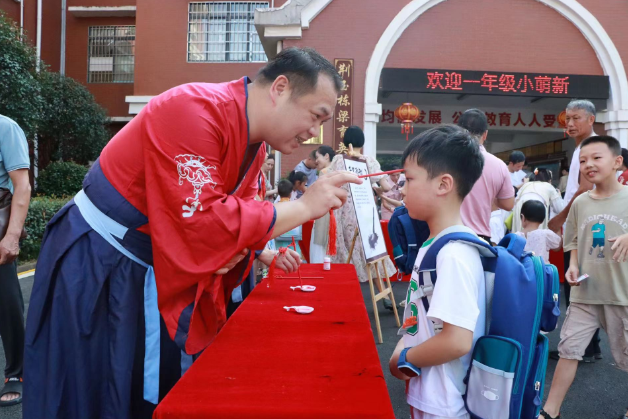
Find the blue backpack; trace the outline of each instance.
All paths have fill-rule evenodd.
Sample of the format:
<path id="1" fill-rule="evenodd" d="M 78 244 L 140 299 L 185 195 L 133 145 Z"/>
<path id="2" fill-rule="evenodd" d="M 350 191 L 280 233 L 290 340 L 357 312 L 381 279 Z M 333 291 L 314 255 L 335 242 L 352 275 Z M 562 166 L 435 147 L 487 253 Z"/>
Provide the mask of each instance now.
<path id="1" fill-rule="evenodd" d="M 555 329 L 559 315 L 559 280 L 556 266 L 545 264 L 541 257 L 523 251 L 526 243 L 525 238 L 512 234 L 507 235 L 495 248 L 473 234 L 462 232 L 454 232 L 438 238 L 427 251 L 419 268 L 419 287 L 425 290 L 422 300 L 425 310 L 429 309 L 428 295 L 437 282 L 436 257 L 441 248 L 452 241 L 463 241 L 479 249 L 485 273 L 486 285 L 486 316 L 487 334 L 477 340 L 472 351 L 472 361 L 465 378 L 466 390 L 463 399 L 472 419 L 533 419 L 539 416 L 544 386 L 548 354 L 548 340 L 540 331 L 549 332 Z M 425 288 L 424 277 L 427 273 L 434 286 Z"/>
<path id="2" fill-rule="evenodd" d="M 426 222 L 410 218 L 406 206 L 400 206 L 395 209 L 388 225 L 389 236 L 393 247 L 393 255 L 396 267 L 403 273 L 407 275 L 411 273 L 420 248 L 425 241 L 429 238 L 430 233 L 429 228 Z"/>

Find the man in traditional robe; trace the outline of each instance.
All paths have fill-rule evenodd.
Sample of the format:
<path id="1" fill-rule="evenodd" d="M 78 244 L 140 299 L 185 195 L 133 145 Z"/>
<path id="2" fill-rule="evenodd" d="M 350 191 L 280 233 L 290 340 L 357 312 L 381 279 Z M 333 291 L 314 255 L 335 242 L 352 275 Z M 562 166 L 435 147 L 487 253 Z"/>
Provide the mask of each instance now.
<path id="1" fill-rule="evenodd" d="M 263 249 L 266 241 L 342 205 L 347 195 L 339 186 L 347 182 L 362 182 L 350 173 L 337 173 L 321 178 L 300 200 L 275 207 L 269 202 L 256 200 L 258 174 L 266 156 L 265 143 L 288 155 L 304 141 L 318 134 L 322 123 L 331 118 L 342 82 L 333 65 L 312 49 L 287 48 L 261 69 L 254 83 L 247 78 L 220 84 L 193 83 L 176 87 L 152 99 L 143 110 L 112 139 L 84 180 L 83 189 L 49 223 L 42 244 L 29 309 L 26 333 L 24 419 L 150 418 L 155 407 L 199 353 L 209 345 L 226 321 L 225 308 L 232 291 L 247 275 L 254 251 Z M 290 272 L 298 268 L 300 261 L 295 253 L 279 257 L 276 266 Z"/>

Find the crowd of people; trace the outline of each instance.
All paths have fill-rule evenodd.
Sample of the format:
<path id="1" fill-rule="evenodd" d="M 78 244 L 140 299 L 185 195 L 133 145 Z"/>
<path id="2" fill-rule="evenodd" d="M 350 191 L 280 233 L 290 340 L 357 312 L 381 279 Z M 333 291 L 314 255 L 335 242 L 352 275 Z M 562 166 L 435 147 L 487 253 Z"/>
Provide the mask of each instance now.
<path id="1" fill-rule="evenodd" d="M 85 179 L 84 188 L 49 224 L 43 243 L 31 299 L 26 336 L 23 327 L 23 306 L 15 269 L 17 243 L 28 205 L 28 157 L 22 132 L 12 121 L 0 116 L 0 188 L 13 184 L 12 215 L 0 247 L 0 331 L 7 359 L 0 405 L 20 403 L 24 384 L 24 419 L 104 417 L 131 418 L 150 417 L 156 405 L 217 333 L 255 285 L 257 268 L 244 277 L 253 260 L 293 273 L 302 261 L 299 248 L 277 253 L 281 240 L 296 234 L 304 223 L 314 219 L 309 258 L 319 264 L 328 254 L 331 209 L 336 223 L 336 252 L 331 262 L 354 264 L 360 281 L 367 281 L 367 266 L 361 245 L 348 258 L 358 223 L 347 184 L 363 182 L 344 170 L 343 154 L 365 161 L 371 173 L 382 172 L 376 157 L 362 153 L 366 138 L 360 127 L 352 126 L 345 131 L 341 152 L 323 144 L 310 152 L 285 178 L 271 182 L 275 161 L 262 144 L 288 154 L 319 132 L 321 124 L 331 117 L 342 82 L 332 64 L 312 49 L 287 48 L 264 66 L 253 83 L 248 78 L 220 85 L 205 84 L 183 85 L 154 98 L 132 123 L 113 138 Z M 408 145 L 399 162 L 405 173 L 369 177 L 383 220 L 390 219 L 396 207 L 405 206 L 411 217 L 428 223 L 431 237 L 422 245 L 414 265 L 417 269 L 435 239 L 451 232 L 466 232 L 496 245 L 508 231 L 526 238 L 526 249 L 548 260 L 550 250 L 565 248 L 565 300 L 569 306 L 557 354 L 559 361 L 542 415 L 545 419 L 557 418 L 580 361 L 600 358 L 599 329 L 605 328 L 616 365 L 628 373 L 628 154 L 613 137 L 594 134 L 595 106 L 588 100 L 573 100 L 566 108 L 566 129 L 577 147 L 557 186 L 551 171 L 543 167 L 525 171 L 526 155 L 515 150 L 506 163 L 487 151 L 485 144 L 489 135 L 487 116 L 477 108 L 463 112 L 456 125 L 444 125 L 424 131 Z M 459 242 L 444 246 L 437 255 L 438 285 L 433 287 L 428 311 L 421 302 L 424 290 L 416 286 L 419 269 L 413 270 L 403 323 L 414 322 L 418 331 L 402 336 L 389 362 L 391 375 L 407 382 L 407 399 L 414 419 L 471 418 L 462 399 L 472 346 L 485 332 L 486 298 L 484 272 L 478 248 Z M 216 133 L 203 144 L 191 140 L 207 137 L 207 132 Z M 407 375 L 414 368 L 422 370 L 420 377 Z M 397 271 L 387 259 L 389 277 Z M 171 132 L 185 141 L 169 141 Z M 233 132 L 225 133 L 226 117 Z M 207 120 L 216 121 L 208 131 Z"/>

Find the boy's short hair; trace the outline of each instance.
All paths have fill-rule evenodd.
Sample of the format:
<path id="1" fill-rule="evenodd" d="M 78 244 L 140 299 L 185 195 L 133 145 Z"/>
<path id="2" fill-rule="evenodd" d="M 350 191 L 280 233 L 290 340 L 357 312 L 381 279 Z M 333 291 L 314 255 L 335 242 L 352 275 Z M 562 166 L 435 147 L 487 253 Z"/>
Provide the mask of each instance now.
<path id="1" fill-rule="evenodd" d="M 293 184 L 287 179 L 281 179 L 278 183 L 277 187 L 279 196 L 283 198 L 290 197 L 291 194 L 293 189 Z"/>
<path id="2" fill-rule="evenodd" d="M 543 223 L 546 217 L 546 210 L 545 205 L 541 202 L 537 200 L 532 199 L 527 201 L 522 205 L 521 209 L 521 213 L 528 221 L 536 223 Z"/>
<path id="3" fill-rule="evenodd" d="M 606 144 L 614 156 L 618 156 L 622 155 L 622 149 L 620 144 L 618 140 L 611 136 L 601 135 L 603 136 L 593 136 L 583 141 L 581 145 L 581 149 L 589 145 L 596 143 L 602 143 Z"/>
<path id="4" fill-rule="evenodd" d="M 461 115 L 458 120 L 458 125 L 466 130 L 470 133 L 475 136 L 482 136 L 488 129 L 488 125 L 487 118 L 484 112 L 478 109 L 473 108 L 467 110 Z"/>
<path id="5" fill-rule="evenodd" d="M 312 150 L 308 155 L 308 159 L 309 158 L 312 160 L 316 160 L 316 155 L 317 149 Z"/>
<path id="6" fill-rule="evenodd" d="M 509 159 L 509 163 L 517 164 L 523 162 L 525 162 L 525 156 L 523 152 L 519 151 L 514 151 L 510 154 Z"/>
<path id="7" fill-rule="evenodd" d="M 430 179 L 442 174 L 448 173 L 453 177 L 457 193 L 461 200 L 470 192 L 476 182 L 481 176 L 484 164 L 484 158 L 481 153 L 478 142 L 465 130 L 455 125 L 443 125 L 425 131 L 412 140 L 402 155 L 402 165 L 411 158 L 416 160 L 416 164 L 426 170 Z"/>
<path id="8" fill-rule="evenodd" d="M 298 171 L 294 171 L 294 170 L 290 172 L 288 176 L 288 180 L 294 185 L 295 185 L 297 181 L 304 183 L 308 182 L 307 181 L 307 176 L 305 173 Z"/>

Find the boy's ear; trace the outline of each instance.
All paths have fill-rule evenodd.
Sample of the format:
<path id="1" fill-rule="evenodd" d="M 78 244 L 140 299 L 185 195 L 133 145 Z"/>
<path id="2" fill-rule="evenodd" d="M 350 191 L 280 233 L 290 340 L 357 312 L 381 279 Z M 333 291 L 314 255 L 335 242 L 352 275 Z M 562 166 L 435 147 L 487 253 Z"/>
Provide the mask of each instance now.
<path id="1" fill-rule="evenodd" d="M 455 183 L 453 177 L 449 174 L 444 174 L 440 176 L 438 187 L 438 192 L 437 190 L 438 195 L 445 195 L 449 193 L 455 189 Z"/>
<path id="2" fill-rule="evenodd" d="M 615 161 L 615 169 L 616 171 L 621 169 L 624 164 L 626 164 L 627 163 L 623 161 L 623 156 L 619 155 L 620 156 L 616 156 Z"/>

